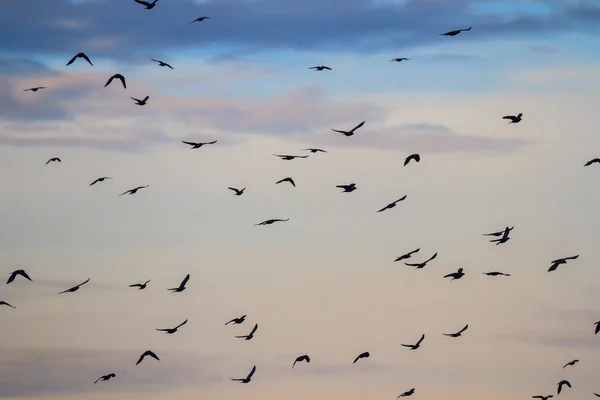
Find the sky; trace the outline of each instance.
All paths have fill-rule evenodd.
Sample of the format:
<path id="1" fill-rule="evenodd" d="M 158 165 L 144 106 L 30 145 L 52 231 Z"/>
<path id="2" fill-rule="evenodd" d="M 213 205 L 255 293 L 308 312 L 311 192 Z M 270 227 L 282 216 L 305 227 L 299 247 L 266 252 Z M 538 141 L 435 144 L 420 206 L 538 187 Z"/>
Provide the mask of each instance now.
<path id="1" fill-rule="evenodd" d="M 0 285 L 0 298 L 17 308 L 0 307 L 0 398 L 14 400 L 175 399 L 392 399 L 414 387 L 414 398 L 514 400 L 555 393 L 558 381 L 566 378 L 574 386 L 559 395 L 564 399 L 587 399 L 599 392 L 600 335 L 594 335 L 594 323 L 600 319 L 599 274 L 596 263 L 600 164 L 582 167 L 589 160 L 599 156 L 600 6 L 595 0 L 303 0 L 160 0 L 152 11 L 130 0 L 5 0 L 0 21 L 0 279 L 21 268 L 33 278 Z M 412 269 L 394 258 L 420 247 L 409 261 L 419 262 L 439 253 L 424 269 Z M 508 242 L 497 246 L 482 234 L 501 230 L 514 225 Z M 272 154 L 304 155 L 310 146 L 328 151 L 284 162 Z M 551 260 L 577 254 L 579 258 L 548 273 Z M 258 370 L 247 386 L 229 380 L 246 375 L 255 364 Z M 134 364 L 144 350 L 153 350 L 161 359 Z M 353 137 L 341 136 L 330 129 L 348 129 L 366 120 Z M 127 88 L 105 82 L 116 72 L 125 75 Z M 194 151 L 180 141 L 219 141 Z M 184 293 L 168 293 L 189 273 L 191 277 Z M 187 318 L 189 322 L 172 336 L 154 330 L 176 326 Z M 461 267 L 467 275 L 454 282 L 442 277 Z M 78 52 L 86 52 L 95 66 L 81 60 L 65 65 Z M 256 322 L 260 327 L 250 342 L 233 337 L 248 333 Z M 265 226 L 253 225 L 269 218 L 290 218 L 287 222 Z M 380 214 L 375 211 L 406 194 L 406 200 Z M 423 333 L 427 337 L 416 352 L 400 345 L 416 342 Z M 56 294 L 89 278 L 90 282 L 74 293 Z M 358 190 L 344 194 L 335 186 L 355 182 Z M 522 122 L 510 125 L 502 116 L 523 113 Z M 403 166 L 406 156 L 419 152 L 422 161 Z M 469 328 L 460 338 L 443 337 L 467 324 Z M 311 364 L 291 365 L 302 353 L 311 356 Z M 151 185 L 132 196 L 117 195 L 140 185 Z M 223 324 L 245 313 L 247 322 L 234 326 Z M 149 95 L 147 106 L 136 106 L 131 98 Z M 454 37 L 439 36 L 442 32 L 473 27 Z M 160 68 L 151 58 L 168 61 L 174 69 Z M 510 273 L 511 277 L 487 277 L 489 270 Z M 113 372 L 117 378 L 93 384 L 98 377 Z M 353 358 L 366 350 L 371 356 L 352 365 Z M 145 291 L 127 287 L 151 279 Z M 275 182 L 290 175 L 297 187 Z M 315 65 L 328 65 L 332 71 L 309 70 Z M 101 175 L 114 178 L 89 187 Z M 248 188 L 236 197 L 229 187 Z M 388 61 L 398 56 L 411 59 L 400 63 Z M 38 86 L 48 87 L 35 93 L 24 89 Z M 200 15 L 212 18 L 190 25 Z M 53 156 L 63 161 L 44 165 Z M 581 363 L 563 369 L 574 358 Z"/>

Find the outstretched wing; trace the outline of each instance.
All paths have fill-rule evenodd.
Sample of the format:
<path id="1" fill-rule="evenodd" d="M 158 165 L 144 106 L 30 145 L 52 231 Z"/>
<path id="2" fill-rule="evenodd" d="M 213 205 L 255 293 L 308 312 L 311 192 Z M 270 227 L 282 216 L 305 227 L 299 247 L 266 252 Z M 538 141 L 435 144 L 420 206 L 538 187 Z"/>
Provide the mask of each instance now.
<path id="1" fill-rule="evenodd" d="M 365 121 L 363 121 L 360 123 L 351 130 L 354 131 L 362 127 L 365 123 Z"/>
<path id="2" fill-rule="evenodd" d="M 253 366 L 253 367 L 248 376 L 247 375 L 247 380 L 250 380 L 252 376 L 253 376 L 256 371 L 256 366 Z"/>

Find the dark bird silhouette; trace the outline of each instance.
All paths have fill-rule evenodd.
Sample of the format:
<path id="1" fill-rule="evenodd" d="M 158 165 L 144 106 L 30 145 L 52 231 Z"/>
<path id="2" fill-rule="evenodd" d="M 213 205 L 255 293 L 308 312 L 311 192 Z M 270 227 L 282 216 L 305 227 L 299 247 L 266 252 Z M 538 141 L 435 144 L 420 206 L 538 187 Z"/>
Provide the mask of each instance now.
<path id="1" fill-rule="evenodd" d="M 496 245 L 503 244 L 501 243 L 505 243 L 511 238 L 508 236 L 511 230 L 510 228 L 506 227 L 505 230 L 504 230 L 501 238 L 497 239 L 490 240 L 490 242 L 496 242 Z"/>
<path id="2" fill-rule="evenodd" d="M 376 212 L 378 213 L 384 211 L 388 209 L 394 208 L 397 204 L 397 203 L 402 201 L 406 199 L 407 195 L 404 195 L 404 196 L 393 202 L 387 205 L 381 209 Z"/>
<path id="3" fill-rule="evenodd" d="M 596 322 L 593 324 L 596 326 L 595 329 L 595 334 L 598 334 L 600 331 L 600 321 Z"/>
<path id="4" fill-rule="evenodd" d="M 415 392 L 415 388 L 414 388 L 410 389 L 410 390 L 403 393 L 396 398 L 405 397 L 411 396 Z"/>
<path id="5" fill-rule="evenodd" d="M 93 66 L 92 62 L 86 54 L 82 52 L 79 53 L 72 57 L 66 65 L 67 66 L 72 65 L 70 64 L 74 63 L 77 58 L 82 58 L 88 62 L 89 64 Z"/>
<path id="6" fill-rule="evenodd" d="M 50 158 L 46 163 L 46 165 L 50 163 L 51 162 L 59 162 L 60 164 L 61 160 L 61 159 L 57 157 L 52 157 L 54 158 Z"/>
<path id="7" fill-rule="evenodd" d="M 121 82 L 124 88 L 126 89 L 126 83 L 125 79 L 123 75 L 117 73 L 110 77 L 104 86 L 105 87 L 106 87 L 111 84 L 111 82 L 115 79 L 119 79 Z"/>
<path id="8" fill-rule="evenodd" d="M 573 260 L 578 258 L 580 256 L 578 255 L 574 255 L 576 256 L 567 257 L 554 260 L 551 263 L 551 265 L 547 272 L 549 272 L 553 271 L 557 269 L 559 265 L 564 264 L 566 264 L 568 260 Z"/>
<path id="9" fill-rule="evenodd" d="M 136 98 L 130 97 L 130 98 L 136 102 L 136 105 L 141 106 L 143 106 L 147 104 L 147 100 L 149 99 L 149 96 L 145 96 L 145 98 L 141 100 Z"/>
<path id="10" fill-rule="evenodd" d="M 578 358 L 573 360 L 567 363 L 563 366 L 563 369 L 567 367 L 568 366 L 574 366 L 575 364 L 579 362 Z"/>
<path id="11" fill-rule="evenodd" d="M 312 153 L 322 152 L 326 153 L 328 151 L 322 150 L 324 149 L 314 148 L 309 148 L 307 149 L 302 149 L 305 151 L 310 151 Z"/>
<path id="12" fill-rule="evenodd" d="M 295 188 L 296 186 L 294 180 L 290 177 L 286 177 L 276 182 L 276 184 L 282 183 L 283 182 L 287 182 L 291 183 Z"/>
<path id="13" fill-rule="evenodd" d="M 142 290 L 146 288 L 147 284 L 152 280 L 147 280 L 145 283 L 141 284 L 140 283 L 129 285 L 129 287 L 136 287 L 139 289 L 137 290 Z"/>
<path id="14" fill-rule="evenodd" d="M 107 381 L 117 376 L 113 373 L 111 373 L 109 374 L 105 375 L 97 379 L 94 383 L 94 384 L 99 382 L 100 381 Z"/>
<path id="15" fill-rule="evenodd" d="M 182 141 L 182 143 L 192 146 L 191 149 L 196 149 L 200 148 L 205 145 L 209 145 L 217 143 L 218 140 L 215 140 L 211 142 L 196 142 Z"/>
<path id="16" fill-rule="evenodd" d="M 39 90 L 45 89 L 47 87 L 32 87 L 34 88 L 29 88 L 24 90 L 24 91 L 28 91 L 37 92 Z"/>
<path id="17" fill-rule="evenodd" d="M 348 137 L 354 135 L 355 131 L 360 128 L 364 125 L 366 121 L 363 121 L 349 131 L 340 130 L 332 129 L 332 131 L 340 133 Z"/>
<path id="18" fill-rule="evenodd" d="M 174 68 L 169 64 L 163 61 L 155 59 L 150 59 L 153 61 L 159 64 L 160 67 L 167 67 L 173 70 Z"/>
<path id="19" fill-rule="evenodd" d="M 238 196 L 241 196 L 244 192 L 246 188 L 245 187 L 242 189 L 238 189 L 231 187 L 229 187 L 227 188 L 235 192 L 234 194 Z"/>
<path id="20" fill-rule="evenodd" d="M 309 363 L 311 362 L 310 357 L 307 355 L 301 355 L 296 358 L 292 366 L 293 369 L 295 365 L 298 362 L 306 361 L 304 362 Z"/>
<path id="21" fill-rule="evenodd" d="M 252 377 L 256 371 L 256 366 L 253 366 L 252 370 L 250 372 L 246 378 L 241 379 L 237 378 L 233 378 L 230 380 L 235 381 L 242 383 L 248 383 L 250 382 Z"/>
<path id="22" fill-rule="evenodd" d="M 26 279 L 30 281 L 32 281 L 32 280 L 24 270 L 21 269 L 13 271 L 10 275 L 6 283 L 7 284 L 9 284 L 14 281 L 16 277 L 20 275 L 21 276 Z"/>
<path id="23" fill-rule="evenodd" d="M 421 269 L 425 267 L 427 263 L 428 263 L 437 257 L 437 252 L 427 260 L 421 263 L 403 263 L 408 266 L 414 267 L 417 269 Z"/>
<path id="24" fill-rule="evenodd" d="M 205 20 L 212 18 L 208 16 L 203 16 L 198 18 L 197 18 L 194 20 L 189 23 L 201 22 Z"/>
<path id="25" fill-rule="evenodd" d="M 160 361 L 159 357 L 152 351 L 150 350 L 146 350 L 139 358 L 135 365 L 139 365 L 144 359 L 147 356 L 149 356 L 159 361 Z"/>
<path id="26" fill-rule="evenodd" d="M 187 318 L 186 320 L 177 326 L 173 328 L 161 329 L 157 329 L 155 330 L 165 332 L 165 334 L 172 334 L 176 332 L 177 332 L 178 328 L 182 327 L 184 325 L 188 322 Z"/>
<path id="27" fill-rule="evenodd" d="M 404 166 L 405 166 L 412 160 L 413 160 L 418 163 L 419 161 L 420 163 L 420 155 L 416 153 L 414 154 L 412 154 L 407 157 L 404 162 Z"/>
<path id="28" fill-rule="evenodd" d="M 595 158 L 589 161 L 584 164 L 584 168 L 586 166 L 589 166 L 595 163 L 600 163 L 600 158 Z"/>
<path id="29" fill-rule="evenodd" d="M 107 179 L 114 179 L 110 177 L 101 177 L 95 180 L 91 183 L 88 185 L 91 186 L 99 182 L 102 182 Z"/>
<path id="30" fill-rule="evenodd" d="M 333 70 L 329 67 L 325 66 L 313 66 L 315 67 L 311 67 L 308 69 L 313 69 L 317 71 L 329 70 Z"/>
<path id="31" fill-rule="evenodd" d="M 133 0 L 137 3 L 144 5 L 146 10 L 150 10 L 154 8 L 156 5 L 158 0 L 155 0 L 151 3 L 146 1 L 140 0 Z"/>
<path id="32" fill-rule="evenodd" d="M 255 325 L 252 330 L 248 335 L 234 336 L 237 338 L 244 338 L 244 340 L 250 340 L 254 337 L 254 333 L 256 332 L 258 328 L 258 324 L 255 324 Z"/>
<path id="33" fill-rule="evenodd" d="M 514 225 L 513 227 L 506 227 L 505 230 L 496 232 L 483 234 L 485 236 L 492 236 L 499 237 L 504 235 L 507 229 L 509 233 L 511 231 L 514 229 Z"/>
<path id="34" fill-rule="evenodd" d="M 59 294 L 70 293 L 78 291 L 80 287 L 89 282 L 90 280 L 90 278 L 87 279 L 87 280 L 75 286 L 63 291 L 58 293 Z"/>
<path id="35" fill-rule="evenodd" d="M 558 387 L 557 391 L 557 395 L 559 395 L 561 392 L 563 386 L 565 385 L 570 388 L 572 388 L 572 387 L 569 381 L 565 380 L 561 380 L 558 384 L 557 382 Z"/>
<path id="36" fill-rule="evenodd" d="M 522 119 L 522 113 L 520 113 L 516 116 L 510 116 L 512 115 L 507 116 L 503 116 L 503 120 L 504 119 L 510 120 L 509 124 L 515 123 L 519 123 Z"/>
<path id="37" fill-rule="evenodd" d="M 245 320 L 247 315 L 242 315 L 241 317 L 235 318 L 234 318 L 226 323 L 225 322 L 225 326 L 231 323 L 235 325 L 240 324 L 242 324 Z"/>
<path id="38" fill-rule="evenodd" d="M 415 350 L 419 348 L 421 344 L 425 337 L 425 334 L 423 334 L 417 343 L 413 345 L 401 344 L 402 346 L 410 348 L 410 350 Z"/>
<path id="39" fill-rule="evenodd" d="M 308 158 L 308 155 L 302 156 L 284 155 L 273 154 L 278 157 L 279 157 L 283 160 L 292 160 L 296 158 Z"/>
<path id="40" fill-rule="evenodd" d="M 421 250 L 418 248 L 414 250 L 400 256 L 395 259 L 394 262 L 396 262 L 411 258 L 412 254 L 416 253 Z"/>
<path id="41" fill-rule="evenodd" d="M 471 27 L 470 27 L 466 29 L 461 29 L 455 30 L 440 34 L 440 35 L 445 36 L 455 36 L 462 32 L 466 32 L 471 30 L 473 28 Z"/>
<path id="42" fill-rule="evenodd" d="M 458 271 L 454 273 L 449 274 L 444 276 L 444 278 L 449 278 L 449 277 L 453 278 L 450 280 L 456 280 L 461 278 L 465 275 L 463 272 L 463 268 L 458 268 Z"/>
<path id="43" fill-rule="evenodd" d="M 484 272 L 483 274 L 490 276 L 511 276 L 511 274 L 504 273 L 502 272 L 495 271 L 491 272 Z"/>
<path id="44" fill-rule="evenodd" d="M 174 288 L 172 288 L 166 289 L 172 291 L 173 293 L 180 292 L 184 291 L 186 288 L 185 286 L 187 282 L 188 282 L 190 278 L 190 274 L 187 274 L 185 278 L 183 280 L 178 287 Z"/>
<path id="45" fill-rule="evenodd" d="M 337 188 L 339 188 L 343 189 L 342 193 L 347 192 L 352 192 L 357 189 L 355 182 L 347 185 L 336 185 Z"/>
<path id="46" fill-rule="evenodd" d="M 406 60 L 411 60 L 408 58 L 401 57 L 399 58 L 395 58 L 388 61 L 395 62 L 400 62 Z"/>
<path id="47" fill-rule="evenodd" d="M 443 335 L 454 338 L 460 337 L 464 331 L 466 331 L 468 328 L 468 324 L 467 324 L 459 331 L 455 333 L 448 334 L 444 333 Z"/>
<path id="48" fill-rule="evenodd" d="M 15 309 L 17 308 L 13 306 L 7 302 L 3 301 L 0 301 L 0 306 L 5 305 L 14 309 Z"/>
<path id="49" fill-rule="evenodd" d="M 255 224 L 255 226 L 264 225 L 270 225 L 276 222 L 284 222 L 289 221 L 289 218 L 285 219 L 270 219 L 257 224 Z"/>
<path id="50" fill-rule="evenodd" d="M 536 395 L 538 396 L 533 396 L 531 397 L 535 399 L 548 400 L 554 397 L 553 395 L 541 396 L 543 395 Z"/>
<path id="51" fill-rule="evenodd" d="M 364 352 L 360 354 L 354 359 L 353 364 L 357 362 L 360 359 L 366 358 L 370 357 L 370 353 L 368 352 Z"/>
<path id="52" fill-rule="evenodd" d="M 147 185 L 143 186 L 139 186 L 135 188 L 128 190 L 118 195 L 121 196 L 127 194 L 131 195 L 136 194 L 138 190 L 149 187 L 151 185 Z"/>

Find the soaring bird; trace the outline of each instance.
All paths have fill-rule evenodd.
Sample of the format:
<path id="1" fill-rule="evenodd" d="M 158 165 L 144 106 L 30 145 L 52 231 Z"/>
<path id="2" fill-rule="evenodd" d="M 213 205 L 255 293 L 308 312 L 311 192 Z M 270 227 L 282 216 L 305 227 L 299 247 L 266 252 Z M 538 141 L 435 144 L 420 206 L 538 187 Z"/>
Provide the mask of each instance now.
<path id="1" fill-rule="evenodd" d="M 70 293 L 75 292 L 83 285 L 89 282 L 90 280 L 90 278 L 87 279 L 87 280 L 75 286 L 63 291 L 58 293 L 59 294 Z"/>
<path id="2" fill-rule="evenodd" d="M 248 335 L 234 336 L 237 338 L 242 338 L 245 340 L 250 340 L 254 337 L 254 333 L 256 332 L 258 328 L 258 324 L 255 324 L 255 325 L 252 330 Z"/>
<path id="3" fill-rule="evenodd" d="M 384 211 L 388 209 L 394 208 L 398 202 L 402 201 L 406 199 L 407 195 L 404 195 L 404 196 L 393 202 L 387 205 L 381 209 L 376 212 L 378 213 Z"/>
<path id="4" fill-rule="evenodd" d="M 553 271 L 557 269 L 559 265 L 564 264 L 566 264 L 568 260 L 573 260 L 578 258 L 580 256 L 578 255 L 574 255 L 576 256 L 567 257 L 558 259 L 551 261 L 551 265 L 547 272 L 549 272 Z"/>
<path id="5" fill-rule="evenodd" d="M 403 393 L 396 398 L 405 397 L 411 396 L 415 392 L 415 388 L 413 388 Z"/>
<path id="6" fill-rule="evenodd" d="M 88 185 L 91 186 L 99 182 L 102 182 L 107 179 L 114 179 L 110 177 L 102 177 L 98 178 Z"/>
<path id="7" fill-rule="evenodd" d="M 569 381 L 565 380 L 561 380 L 558 384 L 557 382 L 558 387 L 557 391 L 557 395 L 559 395 L 561 392 L 563 386 L 565 385 L 570 388 L 572 388 L 572 387 Z"/>
<path id="8" fill-rule="evenodd" d="M 403 263 L 408 266 L 415 267 L 416 269 L 420 269 L 424 268 L 427 264 L 428 263 L 437 257 L 437 252 L 427 260 L 421 263 Z"/>
<path id="9" fill-rule="evenodd" d="M 92 62 L 86 54 L 82 52 L 81 52 L 79 53 L 78 53 L 70 59 L 70 61 L 65 65 L 67 66 L 72 64 L 78 58 L 82 58 L 88 62 L 89 64 L 93 66 Z"/>
<path id="10" fill-rule="evenodd" d="M 459 331 L 455 333 L 448 334 L 444 333 L 444 335 L 449 337 L 456 338 L 461 336 L 463 332 L 467 330 L 468 328 L 468 324 L 467 324 Z"/>
<path id="11" fill-rule="evenodd" d="M 135 365 L 139 365 L 144 359 L 147 356 L 149 356 L 159 361 L 160 361 L 159 357 L 152 351 L 150 350 L 146 350 L 139 358 Z"/>
<path id="12" fill-rule="evenodd" d="M 17 276 L 19 275 L 26 279 L 30 281 L 32 281 L 32 280 L 24 270 L 21 269 L 13 271 L 10 275 L 6 283 L 7 284 L 9 284 L 14 281 Z"/>
<path id="13" fill-rule="evenodd" d="M 462 32 L 466 32 L 471 30 L 473 28 L 471 27 L 470 27 L 466 29 L 461 29 L 455 30 L 440 34 L 440 35 L 447 36 L 455 36 Z"/>
<path id="14" fill-rule="evenodd" d="M 178 287 L 174 288 L 172 288 L 166 289 L 172 291 L 172 293 L 181 292 L 185 290 L 186 288 L 185 286 L 187 282 L 188 282 L 190 278 L 190 274 L 187 274 L 185 278 L 183 280 Z"/>
<path id="15" fill-rule="evenodd" d="M 488 276 L 511 276 L 511 274 L 504 273 L 502 272 L 494 271 L 492 272 L 484 272 L 483 274 L 487 275 Z"/>
<path id="16" fill-rule="evenodd" d="M 155 59 L 151 59 L 151 61 L 153 61 L 159 64 L 160 67 L 167 67 L 173 70 L 174 68 L 169 64 L 163 61 Z"/>
<path id="17" fill-rule="evenodd" d="M 296 158 L 308 158 L 308 155 L 302 156 L 284 155 L 272 154 L 274 155 L 281 158 L 283 160 L 292 160 Z"/>
<path id="18" fill-rule="evenodd" d="M 404 162 L 404 166 L 405 166 L 412 160 L 413 160 L 418 163 L 419 161 L 420 163 L 420 155 L 416 153 L 414 154 L 412 154 L 407 157 Z"/>
<path id="19" fill-rule="evenodd" d="M 152 280 L 147 280 L 147 281 L 141 284 L 139 283 L 133 284 L 128 286 L 131 287 L 136 287 L 139 289 L 137 290 L 142 290 L 146 288 L 147 284 Z"/>
<path id="20" fill-rule="evenodd" d="M 333 70 L 329 67 L 325 66 L 313 66 L 315 67 L 311 67 L 308 69 L 313 69 L 317 71 L 329 70 Z"/>
<path id="21" fill-rule="evenodd" d="M 465 275 L 463 272 L 463 268 L 461 267 L 462 268 L 458 268 L 458 271 L 454 273 L 449 274 L 444 276 L 444 278 L 448 278 L 451 277 L 452 279 L 450 280 L 456 280 L 461 278 Z"/>
<path id="22" fill-rule="evenodd" d="M 503 120 L 504 119 L 510 120 L 509 124 L 512 123 L 519 123 L 522 119 L 522 113 L 520 113 L 516 116 L 509 115 L 507 116 L 503 116 Z"/>
<path id="23" fill-rule="evenodd" d="M 400 62 L 406 60 L 410 60 L 410 59 L 402 57 L 398 58 L 395 58 L 388 61 L 393 62 Z"/>
<path id="24" fill-rule="evenodd" d="M 340 133 L 348 137 L 354 135 L 355 131 L 360 128 L 364 125 L 366 121 L 363 121 L 349 131 L 340 130 L 332 129 L 332 131 Z"/>
<path id="25" fill-rule="evenodd" d="M 61 160 L 61 159 L 57 157 L 52 157 L 54 158 L 50 158 L 46 163 L 46 165 L 50 163 L 51 162 L 59 162 L 60 164 Z"/>
<path id="26" fill-rule="evenodd" d="M 414 250 L 404 254 L 398 257 L 393 261 L 396 262 L 411 258 L 412 254 L 416 253 L 421 250 L 418 248 Z"/>
<path id="27" fill-rule="evenodd" d="M 0 306 L 5 305 L 14 309 L 15 309 L 17 308 L 13 306 L 7 302 L 3 301 L 0 301 Z"/>
<path id="28" fill-rule="evenodd" d="M 144 96 L 146 97 L 142 100 L 133 97 L 129 97 L 136 102 L 136 105 L 141 106 L 143 106 L 147 104 L 147 100 L 149 99 L 149 96 Z"/>
<path id="29" fill-rule="evenodd" d="M 311 361 L 309 356 L 305 354 L 305 355 L 298 356 L 295 360 L 292 366 L 293 369 L 295 365 L 298 362 L 306 361 L 304 362 L 309 363 Z"/>
<path id="30" fill-rule="evenodd" d="M 24 90 L 24 91 L 28 91 L 37 92 L 39 90 L 47 88 L 45 87 L 32 87 L 34 88 L 29 88 Z"/>
<path id="31" fill-rule="evenodd" d="M 353 364 L 357 362 L 360 359 L 366 358 L 370 357 L 370 353 L 368 351 L 360 354 L 354 359 Z"/>
<path id="32" fill-rule="evenodd" d="M 235 381 L 242 383 L 248 383 L 250 382 L 252 377 L 256 371 L 256 366 L 253 366 L 252 370 L 250 372 L 247 376 L 246 378 L 241 379 L 237 378 L 233 378 L 230 380 Z"/>
<path id="33" fill-rule="evenodd" d="M 503 244 L 501 243 L 505 243 L 511 238 L 508 236 L 511 230 L 510 228 L 506 227 L 505 230 L 504 230 L 501 238 L 497 239 L 490 240 L 490 242 L 496 242 L 496 245 Z"/>
<path id="34" fill-rule="evenodd" d="M 504 230 L 491 233 L 482 234 L 485 236 L 492 236 L 499 237 L 504 235 L 507 230 L 508 230 L 508 232 L 512 231 L 514 229 L 514 225 L 513 227 L 506 227 Z"/>
<path id="35" fill-rule="evenodd" d="M 200 148 L 205 145 L 209 145 L 217 143 L 218 140 L 215 140 L 211 142 L 196 142 L 182 141 L 182 143 L 192 146 L 191 149 L 196 149 Z"/>
<path id="36" fill-rule="evenodd" d="M 260 223 L 256 224 L 255 225 L 255 226 L 264 225 L 270 225 L 276 222 L 284 222 L 289 221 L 289 218 L 285 219 L 272 219 L 266 220 Z"/>
<path id="37" fill-rule="evenodd" d="M 246 188 L 244 187 L 243 189 L 239 189 L 231 187 L 229 187 L 227 188 L 235 192 L 234 194 L 238 196 L 241 196 L 244 192 Z"/>
<path id="38" fill-rule="evenodd" d="M 96 383 L 100 381 L 107 381 L 117 376 L 113 373 L 111 373 L 106 375 L 105 375 L 97 379 L 94 383 Z"/>
<path id="39" fill-rule="evenodd" d="M 357 189 L 357 188 L 355 183 L 351 183 L 347 185 L 336 185 L 337 188 L 339 188 L 343 189 L 342 193 L 347 192 L 352 192 Z"/>
<path id="40" fill-rule="evenodd" d="M 212 18 L 209 16 L 203 16 L 198 18 L 197 18 L 194 20 L 189 23 L 201 22 L 203 21 Z"/>
<path id="41" fill-rule="evenodd" d="M 282 183 L 283 182 L 287 182 L 291 183 L 295 188 L 296 186 L 294 180 L 290 177 L 286 177 L 276 182 L 276 184 Z"/>
<path id="42" fill-rule="evenodd" d="M 225 322 L 225 326 L 231 323 L 235 325 L 240 324 L 242 324 L 245 320 L 247 315 L 242 315 L 241 317 L 235 318 L 234 318 L 226 323 Z"/>
<path id="43" fill-rule="evenodd" d="M 575 359 L 567 363 L 563 366 L 563 369 L 568 366 L 573 366 L 580 361 L 577 359 Z"/>
<path id="44" fill-rule="evenodd" d="M 423 334 L 417 343 L 413 345 L 401 344 L 402 346 L 410 348 L 410 350 L 415 350 L 419 348 L 421 344 L 425 337 L 425 334 Z"/>
<path id="45" fill-rule="evenodd" d="M 172 334 L 176 332 L 177 332 L 178 328 L 179 328 L 184 325 L 188 322 L 187 318 L 186 320 L 177 326 L 173 328 L 161 329 L 155 329 L 158 331 L 162 331 L 166 333 L 164 334 Z"/>
<path id="46" fill-rule="evenodd" d="M 126 89 L 126 83 L 125 79 L 123 75 L 117 73 L 110 77 L 104 86 L 105 87 L 106 87 L 111 84 L 111 82 L 115 79 L 119 79 L 121 82 L 124 88 Z"/>
<path id="47" fill-rule="evenodd" d="M 596 322 L 593 324 L 596 326 L 595 330 L 595 334 L 598 334 L 600 331 L 600 321 Z"/>
<path id="48" fill-rule="evenodd" d="M 128 190 L 118 195 L 121 196 L 127 194 L 132 195 L 136 193 L 137 193 L 138 190 L 149 187 L 151 185 L 147 185 L 143 186 L 139 186 L 135 188 Z"/>
<path id="49" fill-rule="evenodd" d="M 531 397 L 535 399 L 548 400 L 554 397 L 553 395 L 541 396 L 543 395 L 535 395 L 537 396 L 533 396 Z"/>
<path id="50" fill-rule="evenodd" d="M 326 153 L 327 151 L 324 150 L 319 148 L 310 148 L 306 149 L 302 149 L 305 151 L 310 151 L 312 153 L 322 152 Z"/>
<path id="51" fill-rule="evenodd" d="M 146 10 L 149 10 L 155 7 L 158 0 L 155 0 L 151 3 L 141 0 L 133 0 L 137 3 L 144 5 Z"/>
<path id="52" fill-rule="evenodd" d="M 600 163 L 600 158 L 595 158 L 589 161 L 584 164 L 584 168 L 586 166 L 589 166 L 595 163 Z"/>

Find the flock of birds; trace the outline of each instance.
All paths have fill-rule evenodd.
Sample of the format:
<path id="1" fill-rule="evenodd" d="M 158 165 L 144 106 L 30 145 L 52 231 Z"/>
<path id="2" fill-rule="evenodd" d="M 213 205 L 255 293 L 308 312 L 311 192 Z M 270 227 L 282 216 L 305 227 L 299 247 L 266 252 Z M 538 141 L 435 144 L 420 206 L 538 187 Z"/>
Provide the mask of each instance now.
<path id="1" fill-rule="evenodd" d="M 497 238 L 489 241 L 498 245 L 505 243 L 510 239 L 509 234 L 515 228 L 506 226 L 504 230 L 483 234 Z M 554 271 L 561 265 L 565 264 L 569 261 L 577 259 L 578 255 L 551 260 L 548 272 Z M 10 274 L 6 284 L 12 284 L 18 276 L 30 281 L 33 281 L 24 269 L 19 269 Z M 353 136 L 357 130 L 364 126 L 364 120 L 349 130 L 331 129 L 335 132 L 347 137 Z M 404 264 L 417 269 L 422 269 L 437 257 L 436 253 L 424 261 Z M 82 59 L 93 66 L 92 60 L 84 53 L 80 51 L 67 62 L 66 66 L 72 65 L 77 59 Z M 217 140 L 209 142 L 199 142 L 181 141 L 192 149 L 198 149 L 204 146 L 217 144 Z M 182 293 L 186 288 L 186 284 L 191 277 L 188 273 L 177 287 L 167 289 L 174 293 Z M 127 86 L 125 77 L 118 73 L 110 77 L 103 87 L 109 86 L 114 80 L 119 80 L 125 90 Z M 157 360 L 161 360 L 154 351 L 148 350 L 140 355 L 135 365 L 139 365 L 147 356 Z M 233 378 L 230 380 L 246 384 L 250 382 L 257 369 L 255 365 L 245 378 Z M 273 154 L 283 160 L 308 159 L 308 155 Z M 426 337 L 423 333 L 419 340 L 413 344 L 400 344 L 412 351 L 419 349 Z M 408 197 L 405 195 L 376 211 L 379 213 L 393 208 Z M 174 334 L 189 321 L 187 319 L 173 328 L 162 328 L 156 330 L 170 334 Z M 355 183 L 336 185 L 344 193 L 350 193 L 358 189 Z M 457 271 L 443 276 L 452 280 L 461 279 L 465 274 L 464 269 L 460 267 Z M 418 248 L 396 258 L 394 262 L 404 261 L 412 258 L 421 249 Z M 58 293 L 61 294 L 74 293 L 91 280 L 89 278 L 81 283 Z M 257 332 L 259 326 L 257 322 L 248 334 L 234 337 L 246 340 L 251 340 Z M 501 117 L 515 124 L 522 121 L 523 112 L 516 115 L 508 115 Z M 419 163 L 421 159 L 420 154 L 410 154 L 404 161 L 405 168 L 411 161 Z M 145 6 L 145 10 L 151 10 L 157 5 L 158 0 L 150 2 L 139 0 L 133 1 Z M 306 354 L 296 357 L 292 365 L 293 369 L 297 363 L 303 362 L 310 363 L 312 359 Z M 224 324 L 240 325 L 246 321 L 246 314 L 232 319 Z M 455 36 L 461 33 L 470 31 L 472 27 L 464 29 L 459 29 L 439 34 L 443 36 Z M 261 222 L 254 225 L 270 225 L 277 222 L 286 222 L 290 219 L 273 218 Z M 572 388 L 571 383 L 566 380 L 561 380 L 557 385 L 557 396 L 561 393 L 564 387 Z M 444 335 L 453 338 L 459 338 L 469 327 L 468 323 L 460 331 L 453 333 L 444 333 Z M 132 195 L 150 185 L 143 185 L 128 190 L 118 195 Z M 511 274 L 498 271 L 482 272 L 488 276 L 495 277 L 499 276 L 510 277 Z M 142 99 L 131 97 L 137 106 L 146 106 L 150 96 L 146 96 Z M 94 382 L 107 381 L 116 377 L 116 373 L 109 373 L 100 377 Z M 132 284 L 128 287 L 144 290 L 151 280 L 145 282 Z M 355 357 L 353 364 L 359 361 L 370 357 L 370 353 L 366 351 Z M 161 67 L 173 68 L 169 63 L 156 59 L 150 59 Z M 415 392 L 415 388 L 411 388 L 398 396 L 398 398 L 412 396 Z M 330 66 L 320 65 L 309 68 L 317 71 L 332 70 Z M 276 182 L 276 184 L 287 182 L 295 187 L 295 182 L 290 176 Z M 237 197 L 243 195 L 246 188 L 241 189 L 229 187 Z M 302 149 L 311 153 L 327 153 L 327 151 L 319 148 Z M 112 178 L 104 176 L 96 179 L 88 185 L 91 186 Z M 531 396 L 532 398 L 547 400 L 555 396 L 551 394 Z M 585 167 L 600 162 L 600 158 L 595 158 L 583 164 Z M 35 92 L 48 88 L 43 86 L 25 89 L 25 91 Z M 211 18 L 207 16 L 202 16 L 189 23 L 201 22 Z M 400 62 L 410 60 L 404 56 L 389 60 L 395 62 Z M 12 308 L 17 308 L 4 300 L 0 300 L 0 305 Z M 573 366 L 580 361 L 576 359 L 566 363 L 563 367 Z M 596 321 L 594 335 L 600 333 L 600 321 Z M 61 162 L 60 157 L 52 157 L 46 163 Z M 593 393 L 596 397 L 600 397 L 599 393 Z"/>

